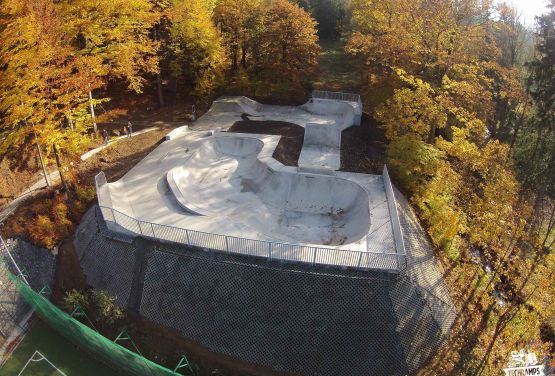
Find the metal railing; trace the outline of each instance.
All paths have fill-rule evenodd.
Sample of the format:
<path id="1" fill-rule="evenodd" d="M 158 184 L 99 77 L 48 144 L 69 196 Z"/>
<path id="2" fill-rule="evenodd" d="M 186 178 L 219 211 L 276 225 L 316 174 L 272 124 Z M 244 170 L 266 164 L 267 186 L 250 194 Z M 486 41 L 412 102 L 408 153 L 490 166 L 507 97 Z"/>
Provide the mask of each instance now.
<path id="1" fill-rule="evenodd" d="M 346 267 L 361 269 L 378 269 L 392 271 L 399 271 L 405 268 L 407 255 L 394 252 L 389 253 L 339 249 L 298 244 L 293 243 L 258 240 L 219 234 L 209 233 L 139 220 L 110 207 L 103 205 L 102 202 L 110 201 L 99 197 L 99 207 L 103 218 L 109 230 L 118 232 L 122 230 L 148 238 L 229 253 L 260 257 L 276 260 L 290 261 L 310 264 Z M 96 187 L 102 189 L 106 182 L 105 177 L 99 177 Z"/>
<path id="2" fill-rule="evenodd" d="M 402 229 L 400 223 L 395 196 L 392 183 L 388 172 L 387 165 L 384 164 L 383 173 L 383 178 L 385 190 L 391 221 L 394 238 L 396 253 L 406 255 L 406 250 L 404 242 Z"/>
<path id="3" fill-rule="evenodd" d="M 29 285 L 29 283 L 27 279 L 23 273 L 14 259 L 7 244 L 1 235 L 0 236 L 0 253 L 1 259 L 7 262 L 9 260 L 12 266 L 16 269 L 17 275 L 19 277 L 23 280 L 23 282 Z"/>
<path id="4" fill-rule="evenodd" d="M 314 90 L 312 93 L 312 98 L 328 99 L 333 100 L 339 100 L 344 101 L 355 102 L 361 104 L 360 95 L 352 93 L 333 92 L 329 91 Z"/>

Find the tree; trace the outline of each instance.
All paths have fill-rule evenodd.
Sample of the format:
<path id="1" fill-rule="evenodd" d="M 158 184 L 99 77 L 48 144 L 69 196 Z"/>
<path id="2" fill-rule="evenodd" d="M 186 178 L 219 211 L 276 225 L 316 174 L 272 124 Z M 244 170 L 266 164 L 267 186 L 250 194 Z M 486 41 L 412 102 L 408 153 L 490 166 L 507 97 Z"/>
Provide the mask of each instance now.
<path id="1" fill-rule="evenodd" d="M 316 21 L 302 8 L 285 0 L 274 0 L 264 16 L 263 27 L 260 37 L 260 56 L 257 62 L 257 67 L 266 79 L 273 80 L 299 83 L 303 79 L 315 73 L 318 65 L 318 57 L 320 49 L 316 32 Z"/>
<path id="2" fill-rule="evenodd" d="M 555 75 L 555 1 L 551 0 L 548 7 L 549 11 L 538 19 L 539 30 L 536 37 L 537 38 L 535 58 L 529 63 L 530 75 L 529 79 L 530 93 L 535 102 L 535 111 L 532 130 L 533 140 L 531 144 L 521 146 L 521 154 L 518 162 L 526 175 L 524 179 L 526 187 L 534 187 L 540 195 L 546 194 L 555 199 L 555 103 L 553 99 L 555 95 L 555 83 L 553 79 Z"/>
<path id="3" fill-rule="evenodd" d="M 68 153 L 78 153 L 90 140 L 82 136 L 94 122 L 87 115 L 90 92 L 105 85 L 110 79 L 122 79 L 128 82 L 130 89 L 140 92 L 144 81 L 143 74 L 156 72 L 157 60 L 155 55 L 157 45 L 147 35 L 159 16 L 148 0 L 102 0 L 92 3 L 87 1 L 19 0 L 2 0 L 0 14 L 3 24 L 0 34 L 0 55 L 2 67 L 0 71 L 0 110 L 4 114 L 1 125 L 5 132 L 0 153 L 11 147 L 17 147 L 27 141 L 31 135 L 36 134 L 38 142 L 47 146 L 47 155 L 52 151 L 52 145 L 56 144 Z"/>
<path id="4" fill-rule="evenodd" d="M 421 76 L 434 84 L 440 82 L 444 74 L 452 65 L 462 63 L 468 64 L 479 59 L 487 59 L 495 55 L 496 50 L 486 32 L 488 22 L 488 9 L 479 7 L 471 0 L 464 0 L 455 4 L 447 0 L 428 1 L 424 0 L 387 0 L 376 2 L 361 0 L 352 0 L 352 27 L 354 31 L 346 46 L 347 53 L 364 57 L 368 68 L 378 73 L 395 67 L 402 68 L 410 74 Z"/>
<path id="5" fill-rule="evenodd" d="M 231 68 L 233 72 L 237 70 L 240 64 L 243 68 L 247 68 L 247 62 L 249 53 L 255 59 L 257 54 L 257 40 L 261 25 L 263 8 L 261 0 L 217 0 L 214 10 L 213 19 L 223 35 L 226 47 L 230 56 Z"/>
<path id="6" fill-rule="evenodd" d="M 318 34 L 320 38 L 333 40 L 334 39 L 340 39 L 344 25 L 348 6 L 348 0 L 296 0 L 291 2 L 293 2 L 301 7 L 312 15 L 318 23 Z"/>
<path id="7" fill-rule="evenodd" d="M 225 57 L 221 39 L 211 19 L 211 14 L 204 0 L 174 0 L 167 12 L 171 26 L 169 27 L 170 41 L 169 45 L 171 52 L 170 64 L 171 72 L 175 79 L 181 78 L 192 84 L 197 94 L 202 95 L 208 94 L 213 91 L 222 75 Z"/>
<path id="8" fill-rule="evenodd" d="M 507 3 L 501 3 L 496 6 L 496 10 L 498 14 L 498 18 L 493 24 L 493 28 L 497 43 L 501 51 L 500 58 L 500 64 L 505 67 L 509 68 L 517 65 L 521 65 L 527 60 L 527 56 L 530 52 L 528 47 L 531 40 L 531 36 L 523 24 L 521 14 L 515 7 Z"/>
<path id="9" fill-rule="evenodd" d="M 353 5 L 353 32 L 346 50 L 361 58 L 369 76 L 367 92 L 377 80 L 387 80 L 392 89 L 385 101 L 373 111 L 390 142 L 387 148 L 388 163 L 398 184 L 408 193 L 439 255 L 448 266 L 448 275 L 454 275 L 452 288 L 459 294 L 459 332 L 440 356 L 442 364 L 452 364 L 451 374 L 492 374 L 499 369 L 512 349 L 524 346 L 544 352 L 550 347 L 540 329 L 547 325 L 552 310 L 545 307 L 553 293 L 552 248 L 555 242 L 555 205 L 552 200 L 555 150 L 553 107 L 555 64 L 555 11 L 543 16 L 538 39 L 537 56 L 529 66 L 531 77 L 526 88 L 520 83 L 518 38 L 511 34 L 518 25 L 513 23 L 510 30 L 503 29 L 510 20 L 510 15 L 499 21 L 490 17 L 488 7 L 483 8 L 472 1 L 420 1 L 388 0 L 376 2 L 354 0 Z M 509 151 L 512 146 L 514 142 L 514 155 L 523 185 L 519 184 Z M 466 289 L 456 287 L 462 282 Z"/>

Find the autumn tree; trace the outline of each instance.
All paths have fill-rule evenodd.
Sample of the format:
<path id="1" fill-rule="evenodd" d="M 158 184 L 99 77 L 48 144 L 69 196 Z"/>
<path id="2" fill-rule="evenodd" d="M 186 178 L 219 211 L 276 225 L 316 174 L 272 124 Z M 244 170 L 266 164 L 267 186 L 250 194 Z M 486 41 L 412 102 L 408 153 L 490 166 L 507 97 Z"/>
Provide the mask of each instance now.
<path id="1" fill-rule="evenodd" d="M 247 68 L 247 61 L 250 56 L 255 58 L 258 54 L 257 48 L 262 19 L 263 10 L 261 0 L 217 0 L 214 10 L 213 19 L 223 36 L 226 48 L 230 56 L 231 70 L 233 71 L 237 70 L 240 64 L 242 68 Z"/>
<path id="2" fill-rule="evenodd" d="M 175 80 L 181 79 L 190 84 L 197 94 L 202 95 L 208 94 L 214 90 L 222 76 L 225 62 L 225 56 L 221 39 L 212 21 L 211 12 L 205 0 L 174 0 L 167 11 L 170 24 L 169 29 L 169 48 L 171 52 L 170 61 L 171 73 Z"/>
<path id="3" fill-rule="evenodd" d="M 0 109 L 3 113 L 2 126 L 4 133 L 1 151 L 20 146 L 32 136 L 46 146 L 49 153 L 55 143 L 67 153 L 78 153 L 88 141 L 83 135 L 93 123 L 88 112 L 91 104 L 89 94 L 94 90 L 104 86 L 112 79 L 126 80 L 131 90 L 140 92 L 144 83 L 144 73 L 156 72 L 157 60 L 155 55 L 157 44 L 149 38 L 149 32 L 158 17 L 148 0 L 103 0 L 92 3 L 87 1 L 17 0 L 2 0 L 0 9 L 3 25 L 0 35 L 0 56 L 3 68 L 0 72 Z"/>
<path id="4" fill-rule="evenodd" d="M 493 24 L 493 32 L 497 42 L 497 45 L 501 51 L 500 60 L 500 64 L 508 68 L 517 65 L 522 65 L 527 60 L 527 56 L 530 52 L 531 37 L 530 33 L 523 24 L 522 16 L 516 8 L 506 3 L 501 3 L 496 6 L 498 17 Z"/>
<path id="5" fill-rule="evenodd" d="M 521 85 L 521 70 L 518 63 L 523 55 L 517 16 L 503 7 L 500 18 L 494 19 L 488 3 L 443 0 L 433 1 L 386 0 L 375 2 L 353 0 L 352 33 L 345 51 L 357 56 L 366 73 L 365 92 L 368 97 L 380 81 L 387 81 L 389 90 L 384 93 L 382 103 L 372 110 L 389 141 L 387 149 L 388 163 L 397 181 L 409 195 L 442 259 L 472 289 L 458 292 L 465 303 L 460 309 L 473 314 L 460 313 L 460 339 L 466 341 L 469 336 L 467 324 L 478 318 L 472 336 L 474 342 L 458 354 L 443 354 L 442 362 L 455 357 L 453 374 L 490 374 L 500 368 L 514 346 L 525 346 L 545 352 L 549 345 L 539 331 L 548 319 L 541 314 L 547 308 L 540 288 L 554 290 L 547 270 L 553 261 L 550 257 L 555 236 L 555 207 L 551 198 L 554 148 L 552 126 L 553 68 L 552 49 L 553 11 L 541 18 L 537 56 L 529 66 L 531 78 L 526 88 Z M 521 179 L 517 179 L 510 150 L 516 139 L 514 153 Z M 529 302 L 537 302 L 536 308 L 530 308 Z M 477 270 L 472 276 L 467 270 Z"/>
<path id="6" fill-rule="evenodd" d="M 286 0 L 263 1 L 259 0 L 218 0 L 214 9 L 213 20 L 222 34 L 230 65 L 230 76 L 225 88 L 227 92 L 234 94 L 261 96 L 270 96 L 274 99 L 278 98 L 305 97 L 307 84 L 317 70 L 319 49 L 316 22 L 305 9 Z"/>
<path id="7" fill-rule="evenodd" d="M 260 36 L 260 56 L 257 62 L 257 67 L 267 79 L 276 79 L 282 81 L 300 82 L 302 78 L 307 77 L 314 73 L 318 64 L 318 55 L 320 50 L 316 33 L 316 22 L 307 12 L 297 5 L 293 4 L 286 0 L 274 0 L 265 14 L 263 24 L 263 30 Z"/>
<path id="8" fill-rule="evenodd" d="M 366 66 L 372 71 L 379 72 L 395 67 L 402 68 L 411 74 L 418 75 L 435 82 L 440 82 L 443 76 L 450 66 L 460 63 L 468 63 L 479 58 L 486 59 L 494 55 L 496 51 L 486 34 L 485 26 L 488 22 L 488 10 L 475 6 L 473 1 L 465 0 L 456 6 L 447 0 L 430 1 L 424 0 L 387 0 L 376 2 L 361 0 L 352 0 L 352 23 L 353 33 L 346 47 L 347 52 L 364 57 Z"/>

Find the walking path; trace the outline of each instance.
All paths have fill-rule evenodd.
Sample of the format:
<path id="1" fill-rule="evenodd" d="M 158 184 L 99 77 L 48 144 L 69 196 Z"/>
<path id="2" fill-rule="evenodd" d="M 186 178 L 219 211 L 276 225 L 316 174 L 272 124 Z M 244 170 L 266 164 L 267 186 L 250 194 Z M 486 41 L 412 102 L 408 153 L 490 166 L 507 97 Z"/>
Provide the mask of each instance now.
<path id="1" fill-rule="evenodd" d="M 23 194 L 20 195 L 0 210 L 0 222 L 4 221 L 7 217 L 13 213 L 22 202 L 47 186 L 43 174 L 41 173 L 41 178 L 26 189 Z M 127 138 L 127 135 L 111 139 L 108 145 L 102 145 L 87 152 L 81 156 L 81 160 L 86 160 L 111 145 L 123 139 Z M 47 177 L 50 185 L 57 185 L 60 181 L 60 175 L 58 170 L 48 173 Z M 145 133 L 161 129 L 157 126 L 155 127 L 147 128 L 133 133 L 131 137 L 135 137 Z"/>

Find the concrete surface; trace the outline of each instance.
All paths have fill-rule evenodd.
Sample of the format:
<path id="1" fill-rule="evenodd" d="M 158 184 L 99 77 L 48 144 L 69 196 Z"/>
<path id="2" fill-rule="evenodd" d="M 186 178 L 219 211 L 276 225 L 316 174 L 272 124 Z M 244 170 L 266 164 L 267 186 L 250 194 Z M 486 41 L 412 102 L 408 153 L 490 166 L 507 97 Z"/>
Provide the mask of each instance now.
<path id="1" fill-rule="evenodd" d="M 306 174 L 271 168 L 256 157 L 265 145 L 261 140 L 250 135 L 219 134 L 214 137 L 207 138 L 193 156 L 184 161 L 182 165 L 169 171 L 167 175 L 170 188 L 182 206 L 190 212 L 208 216 L 223 216 L 233 221 L 239 222 L 268 238 L 313 244 L 340 245 L 358 241 L 368 233 L 370 224 L 368 194 L 360 185 L 349 180 L 336 177 Z"/>
<path id="2" fill-rule="evenodd" d="M 302 171 L 328 174 L 340 168 L 340 142 L 329 143 L 329 138 L 336 139 L 336 134 L 354 125 L 360 125 L 362 113 L 362 107 L 360 103 L 340 100 L 316 98 L 311 98 L 306 104 L 299 106 L 285 106 L 265 105 L 243 96 L 220 98 L 214 102 L 208 112 L 198 119 L 191 129 L 196 130 L 207 130 L 219 127 L 224 131 L 240 120 L 243 114 L 248 114 L 250 119 L 260 121 L 267 120 L 294 123 L 307 129 L 310 143 L 305 142 L 299 162 L 299 166 Z M 323 126 L 322 129 L 316 129 L 317 125 Z"/>
<path id="3" fill-rule="evenodd" d="M 310 123 L 306 125 L 303 145 L 300 156 L 298 161 L 299 171 L 317 171 L 326 173 L 326 170 L 339 170 L 340 166 L 341 128 L 336 125 L 323 125 Z"/>
<path id="4" fill-rule="evenodd" d="M 285 166 L 271 157 L 280 137 L 276 136 L 216 132 L 214 136 L 207 136 L 207 132 L 189 131 L 163 143 L 118 181 L 103 185 L 98 192 L 100 204 L 114 209 L 128 216 L 145 222 L 215 234 L 272 242 L 291 242 L 307 246 L 323 246 L 343 251 L 341 265 L 356 265 L 358 260 L 348 260 L 361 257 L 357 252 L 372 252 L 378 254 L 390 254 L 386 258 L 394 261 L 395 246 L 382 176 L 339 172 L 333 177 L 299 173 L 295 167 Z M 377 262 L 370 258 L 377 256 L 367 254 L 361 261 L 367 264 Z M 334 264 L 340 262 L 331 256 L 321 263 Z M 138 233 L 140 229 L 127 226 L 126 230 Z M 125 227 L 125 218 L 120 223 Z"/>
<path id="5" fill-rule="evenodd" d="M 99 203 L 103 208 L 103 213 L 112 230 L 129 235 L 138 235 L 230 252 L 314 264 L 397 270 L 404 264 L 404 253 L 397 247 L 382 176 L 333 171 L 339 167 L 341 129 L 351 125 L 362 110 L 355 102 L 333 101 L 313 98 L 306 105 L 295 107 L 263 105 L 244 97 L 230 97 L 216 100 L 208 113 L 191 127 L 178 128 L 155 150 L 117 182 L 107 184 L 103 181 L 97 186 Z M 272 157 L 280 136 L 229 133 L 220 131 L 231 125 L 244 113 L 274 120 L 293 121 L 306 127 L 306 135 L 299 168 L 285 166 Z"/>

